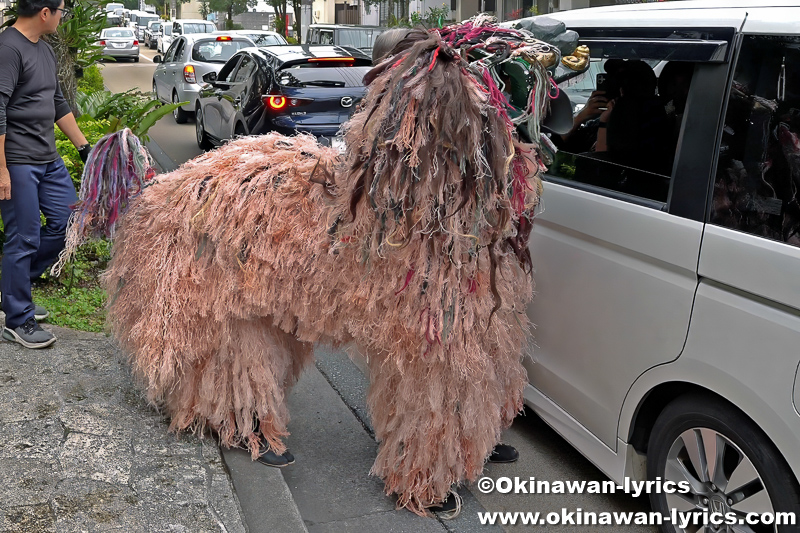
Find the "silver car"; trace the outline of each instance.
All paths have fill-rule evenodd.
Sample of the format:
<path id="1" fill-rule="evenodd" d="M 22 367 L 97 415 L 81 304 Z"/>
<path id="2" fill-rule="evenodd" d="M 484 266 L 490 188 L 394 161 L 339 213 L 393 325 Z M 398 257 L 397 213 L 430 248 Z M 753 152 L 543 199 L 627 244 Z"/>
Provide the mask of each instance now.
<path id="1" fill-rule="evenodd" d="M 649 3 L 573 10 L 550 14 L 578 32 L 594 58 L 603 59 L 606 77 L 615 78 L 614 104 L 603 109 L 596 123 L 575 124 L 570 134 L 550 138 L 561 147 L 548 164 L 541 207 L 530 240 L 537 294 L 526 312 L 535 326 L 535 343 L 525 361 L 530 381 L 524 400 L 552 427 L 618 484 L 629 478 L 637 481 L 682 483 L 689 491 L 650 491 L 651 507 L 662 515 L 699 516 L 701 521 L 684 528 L 665 520 L 663 533 L 797 531 L 797 526 L 776 527 L 777 513 L 791 513 L 800 521 L 800 208 L 797 197 L 800 180 L 800 29 L 800 1 L 728 0 Z M 594 77 L 588 78 L 588 91 L 596 89 Z"/>
<path id="2" fill-rule="evenodd" d="M 153 75 L 153 92 L 155 97 L 162 101 L 175 103 L 189 101 L 183 106 L 175 109 L 173 113 L 176 123 L 185 123 L 196 108 L 202 77 L 209 72 L 218 72 L 230 57 L 243 48 L 254 47 L 253 41 L 245 37 L 229 34 L 190 34 L 176 36 L 164 56 L 157 55 L 152 59 L 157 65 Z"/>
<path id="3" fill-rule="evenodd" d="M 102 54 L 105 57 L 112 57 L 116 59 L 129 58 L 136 62 L 139 62 L 139 41 L 135 36 L 133 30 L 128 28 L 104 28 L 101 32 L 98 44 L 103 47 Z"/>

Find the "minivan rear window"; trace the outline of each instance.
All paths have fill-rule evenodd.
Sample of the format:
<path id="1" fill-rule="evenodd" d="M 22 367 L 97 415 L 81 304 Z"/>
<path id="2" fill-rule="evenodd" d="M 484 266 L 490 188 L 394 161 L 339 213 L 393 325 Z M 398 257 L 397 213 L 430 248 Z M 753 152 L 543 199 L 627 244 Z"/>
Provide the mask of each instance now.
<path id="1" fill-rule="evenodd" d="M 250 41 L 243 39 L 221 40 L 209 39 L 199 41 L 195 43 L 192 49 L 192 61 L 211 63 L 224 63 L 234 55 L 239 50 L 244 48 L 253 47 Z"/>
<path id="2" fill-rule="evenodd" d="M 215 26 L 213 24 L 193 23 L 183 23 L 183 33 L 185 34 L 206 33 L 210 33 L 216 30 Z"/>
<path id="3" fill-rule="evenodd" d="M 358 87 L 363 85 L 362 78 L 371 67 L 362 66 L 346 67 L 336 66 L 321 68 L 303 68 L 307 63 L 280 70 L 278 76 L 278 83 L 283 86 L 296 87 Z"/>
<path id="4" fill-rule="evenodd" d="M 338 45 L 342 46 L 358 48 L 372 48 L 377 37 L 383 30 L 377 29 L 339 29 L 339 40 Z"/>

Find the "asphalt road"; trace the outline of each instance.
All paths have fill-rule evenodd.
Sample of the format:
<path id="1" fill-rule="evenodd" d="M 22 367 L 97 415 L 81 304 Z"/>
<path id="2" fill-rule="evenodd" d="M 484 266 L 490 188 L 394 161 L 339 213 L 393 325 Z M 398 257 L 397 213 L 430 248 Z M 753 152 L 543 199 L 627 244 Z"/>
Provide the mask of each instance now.
<path id="1" fill-rule="evenodd" d="M 503 477 L 557 481 L 601 481 L 609 479 L 531 411 L 527 410 L 525 416 L 518 417 L 513 426 L 503 434 L 503 440 L 520 450 L 520 462 L 504 465 L 488 465 L 484 474 L 494 479 Z M 467 488 L 487 511 L 556 512 L 581 510 L 593 512 L 650 512 L 646 497 L 635 498 L 625 494 L 504 494 L 500 493 L 482 494 L 475 484 Z M 151 61 L 156 51 L 141 47 L 140 62 L 107 62 L 102 69 L 107 88 L 115 92 L 121 92 L 136 87 L 145 93 L 152 89 L 152 76 L 155 66 Z M 170 115 L 160 120 L 149 132 L 159 146 L 175 163 L 180 164 L 202 153 L 196 145 L 193 120 L 179 126 Z M 657 527 L 642 525 L 617 526 L 575 525 L 567 524 L 545 526 L 504 526 L 505 531 L 592 532 L 656 533 Z M 349 385 L 340 384 L 345 390 L 339 390 L 341 396 L 347 400 Z"/>
<path id="2" fill-rule="evenodd" d="M 125 60 L 115 62 L 110 60 L 102 65 L 102 72 L 106 87 L 113 92 L 122 92 L 134 88 L 144 92 L 152 92 L 152 82 L 155 65 L 151 59 L 158 53 L 140 44 L 140 61 L 136 63 Z M 149 131 L 150 136 L 176 163 L 180 164 L 203 153 L 196 144 L 194 124 L 193 119 L 184 124 L 177 124 L 171 116 L 167 116 L 158 121 Z"/>

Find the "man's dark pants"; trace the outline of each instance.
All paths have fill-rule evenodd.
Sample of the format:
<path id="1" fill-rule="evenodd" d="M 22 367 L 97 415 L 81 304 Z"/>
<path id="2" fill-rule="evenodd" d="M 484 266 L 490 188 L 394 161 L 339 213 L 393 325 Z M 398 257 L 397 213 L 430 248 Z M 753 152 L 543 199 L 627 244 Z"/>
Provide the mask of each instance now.
<path id="1" fill-rule="evenodd" d="M 0 209 L 5 231 L 0 288 L 2 292 L 2 308 L 6 315 L 6 327 L 15 329 L 35 314 L 31 294 L 31 280 L 37 278 L 53 263 L 64 246 L 66 228 L 71 212 L 71 207 L 78 201 L 75 188 L 61 158 L 44 165 L 7 165 L 11 181 L 11 200 L 0 200 Z M 42 226 L 40 220 L 40 210 L 46 218 L 46 224 Z"/>

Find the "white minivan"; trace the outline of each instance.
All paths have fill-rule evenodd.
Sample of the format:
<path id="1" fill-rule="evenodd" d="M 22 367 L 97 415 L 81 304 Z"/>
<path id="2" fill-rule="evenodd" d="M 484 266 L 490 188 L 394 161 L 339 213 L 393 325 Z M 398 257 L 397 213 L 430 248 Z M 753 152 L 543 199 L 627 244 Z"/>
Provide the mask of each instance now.
<path id="1" fill-rule="evenodd" d="M 530 381 L 524 400 L 551 426 L 617 483 L 631 479 L 687 482 L 691 490 L 684 494 L 651 493 L 652 508 L 666 515 L 672 510 L 728 516 L 737 524 L 662 525 L 662 531 L 800 531 L 800 527 L 769 524 L 771 513 L 792 513 L 800 521 L 800 181 L 800 3 L 796 0 L 688 0 L 573 10 L 549 15 L 577 32 L 605 71 L 581 84 L 600 82 L 594 116 L 578 118 L 570 135 L 552 138 L 560 148 L 550 164 L 530 244 L 537 292 L 527 314 L 536 326 L 531 356 L 525 359 Z M 756 512 L 761 523 L 740 525 Z"/>
<path id="2" fill-rule="evenodd" d="M 172 42 L 176 38 L 181 35 L 211 33 L 215 32 L 217 28 L 212 22 L 200 19 L 178 19 L 166 22 L 162 26 L 162 34 L 159 38 L 157 48 L 159 52 L 166 53 Z"/>

